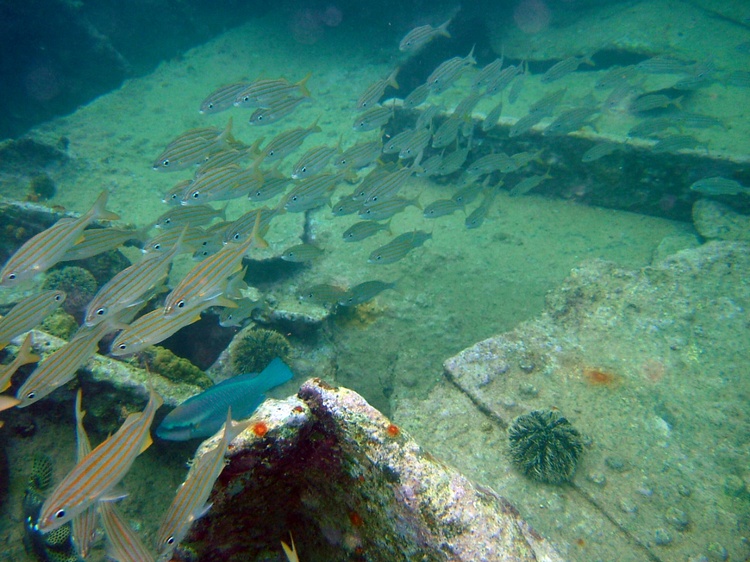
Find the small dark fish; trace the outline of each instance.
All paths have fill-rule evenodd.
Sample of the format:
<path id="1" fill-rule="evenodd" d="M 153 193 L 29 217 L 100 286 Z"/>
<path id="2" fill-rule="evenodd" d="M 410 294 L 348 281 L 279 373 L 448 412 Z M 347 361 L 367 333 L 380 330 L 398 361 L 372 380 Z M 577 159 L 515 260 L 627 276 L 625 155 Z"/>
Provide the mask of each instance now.
<path id="1" fill-rule="evenodd" d="M 675 119 L 668 117 L 655 117 L 653 118 L 645 119 L 634 126 L 628 131 L 628 136 L 633 137 L 640 137 L 645 138 L 665 130 L 671 127 L 676 129 Z"/>
<path id="2" fill-rule="evenodd" d="M 524 179 L 511 189 L 509 193 L 512 196 L 517 196 L 525 194 L 540 185 L 544 181 L 553 177 L 547 171 L 544 175 L 535 175 Z"/>
<path id="3" fill-rule="evenodd" d="M 432 140 L 432 148 L 444 148 L 454 142 L 462 125 L 465 124 L 463 120 L 453 116 L 451 116 L 443 122 L 434 134 Z"/>
<path id="4" fill-rule="evenodd" d="M 208 205 L 192 205 L 176 207 L 164 213 L 155 221 L 154 227 L 166 230 L 171 229 L 181 229 L 185 226 L 198 226 L 209 223 L 215 218 L 226 219 L 225 213 L 226 207 L 218 210 Z"/>
<path id="5" fill-rule="evenodd" d="M 484 93 L 485 96 L 492 96 L 502 92 L 522 70 L 521 66 L 510 65 L 501 71 L 487 86 Z"/>
<path id="6" fill-rule="evenodd" d="M 495 127 L 497 124 L 502 112 L 503 104 L 502 99 L 495 107 L 488 112 L 485 118 L 481 123 L 481 128 L 483 132 L 487 132 Z"/>
<path id="7" fill-rule="evenodd" d="M 627 82 L 636 76 L 636 69 L 634 65 L 629 65 L 624 67 L 616 66 L 611 68 L 602 76 L 597 80 L 594 87 L 598 90 L 602 90 L 616 87 L 623 82 Z"/>
<path id="8" fill-rule="evenodd" d="M 309 128 L 297 128 L 280 133 L 270 141 L 261 151 L 261 158 L 267 161 L 278 161 L 284 158 L 301 146 L 305 139 L 310 135 L 321 131 L 322 130 L 317 124 L 317 119 Z"/>
<path id="9" fill-rule="evenodd" d="M 667 56 L 656 56 L 641 62 L 635 66 L 640 71 L 649 74 L 680 74 L 688 72 L 691 64 L 690 62 Z"/>
<path id="10" fill-rule="evenodd" d="M 375 264 L 389 264 L 394 263 L 402 259 L 412 250 L 421 246 L 428 240 L 432 238 L 432 233 L 428 233 L 419 229 L 399 235 L 387 244 L 373 251 L 368 258 L 368 263 Z"/>
<path id="11" fill-rule="evenodd" d="M 587 56 L 578 57 L 572 56 L 555 64 L 544 73 L 540 80 L 544 84 L 551 83 L 560 79 L 577 70 L 581 64 L 586 64 L 591 66 L 595 66 L 595 63 Z"/>
<path id="12" fill-rule="evenodd" d="M 424 208 L 423 215 L 426 218 L 431 219 L 449 215 L 464 207 L 453 199 L 440 199 L 429 204 Z"/>
<path id="13" fill-rule="evenodd" d="M 361 207 L 361 199 L 353 197 L 351 194 L 347 196 L 344 196 L 334 203 L 332 207 L 332 214 L 335 216 L 344 216 L 357 213 Z"/>
<path id="14" fill-rule="evenodd" d="M 305 85 L 312 75 L 312 73 L 308 73 L 303 79 L 293 84 L 284 79 L 262 79 L 252 82 L 246 89 L 239 93 L 234 102 L 234 106 L 247 108 L 256 107 L 270 107 L 274 104 L 297 93 L 304 97 L 310 97 L 310 93 Z"/>
<path id="15" fill-rule="evenodd" d="M 630 111 L 638 113 L 650 111 L 656 109 L 664 109 L 671 105 L 681 109 L 680 101 L 681 103 L 683 96 L 674 99 L 662 94 L 645 94 L 633 100 L 629 107 Z"/>
<path id="16" fill-rule="evenodd" d="M 478 90 L 486 87 L 490 84 L 495 81 L 502 69 L 504 62 L 504 58 L 496 58 L 496 59 L 479 70 L 472 81 L 472 89 Z"/>
<path id="17" fill-rule="evenodd" d="M 304 263 L 312 261 L 320 257 L 324 252 L 322 249 L 314 245 L 308 244 L 298 244 L 284 250 L 280 256 L 282 260 L 294 263 Z"/>
<path id="18" fill-rule="evenodd" d="M 581 161 L 585 163 L 592 162 L 609 155 L 619 150 L 623 150 L 623 146 L 621 144 L 612 142 L 603 142 L 593 146 L 583 154 Z"/>
<path id="19" fill-rule="evenodd" d="M 461 169 L 466 160 L 471 146 L 467 146 L 456 150 L 448 154 L 443 156 L 436 173 L 439 175 L 449 175 Z"/>
<path id="20" fill-rule="evenodd" d="M 399 46 L 399 50 L 403 52 L 416 52 L 426 45 L 430 41 L 439 36 L 450 38 L 451 36 L 447 29 L 453 18 L 451 18 L 436 28 L 428 24 L 414 28 L 406 34 L 400 42 Z"/>
<path id="21" fill-rule="evenodd" d="M 482 201 L 479 206 L 466 217 L 465 222 L 466 229 L 472 229 L 479 228 L 483 223 L 497 194 L 496 188 L 491 190 L 486 190 Z"/>
<path id="22" fill-rule="evenodd" d="M 671 152 L 675 152 L 680 150 L 691 149 L 695 148 L 701 144 L 697 139 L 689 135 L 673 135 L 660 140 L 652 147 L 652 152 L 657 154 Z"/>
<path id="23" fill-rule="evenodd" d="M 689 189 L 708 195 L 735 195 L 741 193 L 746 195 L 750 195 L 750 188 L 743 186 L 737 181 L 722 177 L 710 177 L 694 182 Z"/>
<path id="24" fill-rule="evenodd" d="M 509 133 L 509 137 L 516 137 L 529 131 L 542 120 L 546 116 L 543 114 L 538 112 L 536 113 L 531 113 L 517 120 L 511 127 Z"/>
<path id="25" fill-rule="evenodd" d="M 261 185 L 254 187 L 248 194 L 248 199 L 251 201 L 264 201 L 275 197 L 285 192 L 291 180 L 289 178 L 281 176 L 275 176 L 273 177 L 265 178 Z"/>
<path id="26" fill-rule="evenodd" d="M 325 284 L 318 284 L 306 288 L 301 291 L 299 295 L 299 300 L 325 306 L 332 306 L 338 304 L 338 301 L 344 298 L 349 293 L 344 289 L 335 285 Z"/>
<path id="27" fill-rule="evenodd" d="M 586 125 L 590 125 L 590 119 L 594 114 L 599 112 L 598 107 L 585 106 L 587 107 L 579 107 L 568 110 L 562 113 L 549 124 L 542 133 L 544 136 L 557 135 L 564 135 L 578 130 Z"/>
<path id="28" fill-rule="evenodd" d="M 301 157 L 293 167 L 291 177 L 294 179 L 299 180 L 313 176 L 324 169 L 333 156 L 339 150 L 338 146 L 334 147 L 324 145 L 311 148 Z"/>
<path id="29" fill-rule="evenodd" d="M 383 291 L 395 288 L 395 283 L 390 283 L 377 280 L 372 280 L 361 283 L 351 288 L 347 293 L 348 294 L 337 302 L 341 306 L 357 306 L 372 299 Z"/>
<path id="30" fill-rule="evenodd" d="M 378 232 L 384 230 L 390 233 L 390 221 L 386 223 L 381 223 L 370 220 L 368 221 L 361 221 L 356 223 L 350 227 L 343 233 L 342 237 L 345 242 L 357 242 L 363 240 L 372 236 Z"/>

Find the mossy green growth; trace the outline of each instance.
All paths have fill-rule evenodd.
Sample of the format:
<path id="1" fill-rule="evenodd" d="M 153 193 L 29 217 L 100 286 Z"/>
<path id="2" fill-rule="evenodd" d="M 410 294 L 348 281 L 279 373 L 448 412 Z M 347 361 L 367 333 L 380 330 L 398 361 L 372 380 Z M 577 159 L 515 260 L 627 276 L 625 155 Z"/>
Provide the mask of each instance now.
<path id="1" fill-rule="evenodd" d="M 233 341 L 229 350 L 231 360 L 232 370 L 235 374 L 242 374 L 262 371 L 272 360 L 279 357 L 286 362 L 291 349 L 289 342 L 283 335 L 275 331 L 261 328 L 246 328 Z"/>
<path id="2" fill-rule="evenodd" d="M 158 346 L 153 346 L 143 351 L 140 355 L 140 359 L 149 370 L 174 382 L 195 385 L 205 389 L 213 386 L 213 381 L 199 368 L 186 359 L 175 355 L 171 350 Z"/>
<path id="3" fill-rule="evenodd" d="M 63 290 L 67 295 L 62 307 L 67 312 L 75 316 L 80 315 L 82 311 L 96 293 L 98 288 L 98 284 L 94 276 L 86 269 L 76 266 L 66 266 L 49 272 L 43 284 L 43 289 L 48 290 Z"/>
<path id="4" fill-rule="evenodd" d="M 74 317 L 62 309 L 57 309 L 43 320 L 41 327 L 42 330 L 52 335 L 62 339 L 69 340 L 78 329 L 79 325 Z"/>
<path id="5" fill-rule="evenodd" d="M 51 199 L 56 193 L 56 187 L 55 183 L 50 176 L 45 173 L 41 173 L 32 177 L 29 183 L 29 193 L 28 198 L 32 201 L 38 201 Z"/>

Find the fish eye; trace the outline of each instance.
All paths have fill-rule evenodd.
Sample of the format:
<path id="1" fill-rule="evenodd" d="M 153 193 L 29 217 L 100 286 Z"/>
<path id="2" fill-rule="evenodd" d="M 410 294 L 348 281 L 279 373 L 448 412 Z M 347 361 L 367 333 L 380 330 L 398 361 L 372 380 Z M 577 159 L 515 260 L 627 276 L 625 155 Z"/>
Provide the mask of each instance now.
<path id="1" fill-rule="evenodd" d="M 60 519 L 64 518 L 66 514 L 66 511 L 63 509 L 59 509 L 55 514 L 55 518 Z"/>
<path id="2" fill-rule="evenodd" d="M 339 162 L 340 165 L 345 165 L 347 164 L 347 160 L 345 159 L 341 159 Z"/>
<path id="3" fill-rule="evenodd" d="M 161 249 L 161 244 L 159 243 L 152 245 L 152 249 L 157 251 Z"/>
<path id="4" fill-rule="evenodd" d="M 171 536 L 167 538 L 166 543 L 167 545 L 171 545 L 174 544 L 174 536 Z"/>
<path id="5" fill-rule="evenodd" d="M 9 273 L 7 277 L 8 280 L 15 280 L 16 278 L 16 274 L 14 273 Z"/>
<path id="6" fill-rule="evenodd" d="M 237 233 L 233 236 L 234 240 L 238 240 L 240 239 L 240 235 L 241 234 Z"/>
<path id="7" fill-rule="evenodd" d="M 192 194 L 192 197 L 196 199 L 200 197 L 200 192 L 197 192 L 197 191 Z"/>
<path id="8" fill-rule="evenodd" d="M 184 300 L 180 300 L 177 304 L 177 307 L 180 308 L 184 308 L 185 304 L 185 302 Z"/>
<path id="9" fill-rule="evenodd" d="M 60 301 L 62 297 L 61 295 L 57 294 L 56 296 L 55 294 L 54 300 L 56 301 Z"/>
<path id="10" fill-rule="evenodd" d="M 171 224 L 172 220 L 171 218 L 168 218 L 164 220 L 164 224 Z"/>
<path id="11" fill-rule="evenodd" d="M 168 167 L 170 163 L 169 159 L 166 159 L 162 161 L 162 166 L 167 167 Z"/>
<path id="12" fill-rule="evenodd" d="M 102 316 L 106 313 L 106 309 L 104 308 L 100 308 L 95 311 L 96 315 L 101 316 Z"/>
<path id="13" fill-rule="evenodd" d="M 209 103 L 207 107 L 210 109 L 213 109 L 214 105 L 213 103 Z"/>
<path id="14" fill-rule="evenodd" d="M 120 344 L 119 346 L 118 344 L 118 349 L 122 351 L 124 351 L 127 347 L 127 345 L 125 344 Z"/>
<path id="15" fill-rule="evenodd" d="M 32 392 L 27 393 L 26 398 L 30 400 L 34 399 L 36 396 L 36 392 L 34 391 L 30 391 Z"/>

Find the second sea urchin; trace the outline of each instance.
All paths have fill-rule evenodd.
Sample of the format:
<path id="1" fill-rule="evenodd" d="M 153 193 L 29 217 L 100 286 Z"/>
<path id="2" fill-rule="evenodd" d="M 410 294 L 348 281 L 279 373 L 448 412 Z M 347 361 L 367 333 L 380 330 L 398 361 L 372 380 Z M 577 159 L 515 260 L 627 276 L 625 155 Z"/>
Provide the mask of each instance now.
<path id="1" fill-rule="evenodd" d="M 528 414 L 520 416 L 514 421 L 509 430 L 510 450 L 513 464 L 530 478 L 546 483 L 559 484 L 570 480 L 574 472 L 579 458 L 583 450 L 581 435 L 564 416 L 555 411 L 533 411 Z"/>

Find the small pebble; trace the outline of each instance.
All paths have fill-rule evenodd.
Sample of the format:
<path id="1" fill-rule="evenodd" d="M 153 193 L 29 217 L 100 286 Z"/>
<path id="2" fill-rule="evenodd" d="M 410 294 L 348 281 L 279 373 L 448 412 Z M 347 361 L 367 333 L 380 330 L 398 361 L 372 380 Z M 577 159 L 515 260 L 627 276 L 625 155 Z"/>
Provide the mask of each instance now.
<path id="1" fill-rule="evenodd" d="M 721 562 L 725 561 L 729 559 L 729 555 L 727 549 L 718 542 L 711 542 L 708 547 L 708 559 L 712 561 Z"/>
<path id="2" fill-rule="evenodd" d="M 665 529 L 660 529 L 655 530 L 654 540 L 655 544 L 661 546 L 665 546 L 670 544 L 673 540 L 671 534 Z"/>
<path id="3" fill-rule="evenodd" d="M 739 476 L 733 475 L 729 475 L 725 480 L 724 486 L 724 490 L 727 495 L 734 497 L 738 497 L 742 495 L 745 491 L 745 487 L 744 482 Z"/>
<path id="4" fill-rule="evenodd" d="M 600 486 L 604 486 L 606 483 L 606 476 L 601 473 L 589 473 L 587 476 L 587 480 L 596 485 Z"/>
<path id="5" fill-rule="evenodd" d="M 519 386 L 519 392 L 524 395 L 529 396 L 537 396 L 539 392 L 538 388 L 533 385 L 529 383 L 521 383 Z"/>
<path id="6" fill-rule="evenodd" d="M 624 499 L 619 502 L 619 507 L 624 513 L 633 514 L 637 513 L 638 509 L 638 505 L 628 499 Z"/>
<path id="7" fill-rule="evenodd" d="M 627 464 L 623 459 L 616 457 L 606 457 L 605 460 L 605 465 L 612 470 L 619 472 L 624 472 L 627 468 Z"/>
<path id="8" fill-rule="evenodd" d="M 679 531 L 685 531 L 689 524 L 689 518 L 685 512 L 675 507 L 669 507 L 665 515 L 665 520 L 674 528 Z"/>

